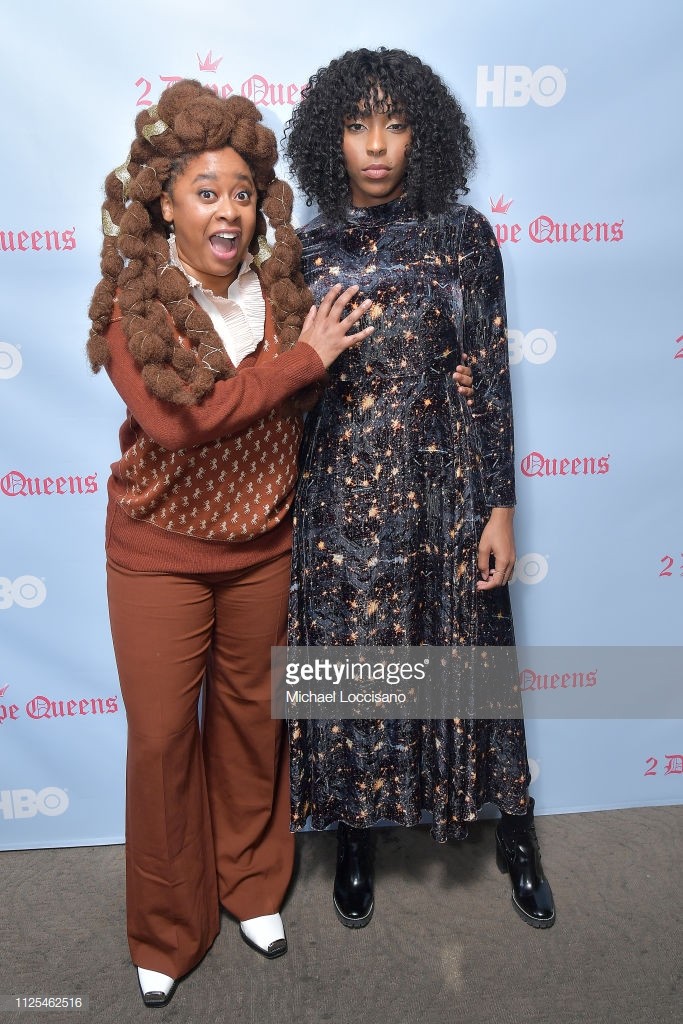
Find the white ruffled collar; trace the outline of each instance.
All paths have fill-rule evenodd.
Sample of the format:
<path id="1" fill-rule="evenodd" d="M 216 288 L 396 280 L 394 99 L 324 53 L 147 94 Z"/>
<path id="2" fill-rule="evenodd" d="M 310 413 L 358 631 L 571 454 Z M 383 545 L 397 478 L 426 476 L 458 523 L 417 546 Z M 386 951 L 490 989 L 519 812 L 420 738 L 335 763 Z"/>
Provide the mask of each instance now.
<path id="1" fill-rule="evenodd" d="M 260 281 L 253 267 L 254 255 L 248 253 L 240 268 L 237 278 L 229 287 L 227 296 L 216 295 L 211 289 L 206 288 L 188 272 L 178 257 L 175 237 L 172 233 L 168 239 L 170 262 L 182 272 L 189 282 L 193 296 L 202 309 L 209 315 L 232 363 L 235 367 L 248 355 L 253 352 L 264 337 L 265 323 L 265 303 Z"/>

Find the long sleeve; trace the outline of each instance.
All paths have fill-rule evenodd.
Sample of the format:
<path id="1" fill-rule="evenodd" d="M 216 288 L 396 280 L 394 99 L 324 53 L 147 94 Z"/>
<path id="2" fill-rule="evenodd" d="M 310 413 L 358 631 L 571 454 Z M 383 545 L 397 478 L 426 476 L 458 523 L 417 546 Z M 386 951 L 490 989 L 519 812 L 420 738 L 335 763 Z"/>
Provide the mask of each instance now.
<path id="1" fill-rule="evenodd" d="M 480 438 L 486 485 L 486 496 L 488 507 L 513 507 L 515 501 L 514 443 L 503 268 L 500 251 L 491 225 L 479 212 L 469 208 L 463 225 L 459 247 L 460 273 L 464 317 L 463 348 L 473 369 L 475 385 L 475 398 L 473 416 Z"/>
<path id="2" fill-rule="evenodd" d="M 106 368 L 111 380 L 133 418 L 150 438 L 168 451 L 176 451 L 240 433 L 298 391 L 325 378 L 325 369 L 315 350 L 304 343 L 299 343 L 276 358 L 259 361 L 258 354 L 246 357 L 240 364 L 234 377 L 217 381 L 213 390 L 202 402 L 194 406 L 181 406 L 155 398 L 148 390 L 131 354 L 119 321 L 112 321 L 107 334 L 111 356 Z"/>

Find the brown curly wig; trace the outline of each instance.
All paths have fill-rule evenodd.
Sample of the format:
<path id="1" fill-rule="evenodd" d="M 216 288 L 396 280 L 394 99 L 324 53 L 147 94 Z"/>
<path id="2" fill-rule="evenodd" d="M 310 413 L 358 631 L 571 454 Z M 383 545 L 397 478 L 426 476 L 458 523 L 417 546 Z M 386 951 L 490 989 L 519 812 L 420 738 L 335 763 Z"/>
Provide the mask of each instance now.
<path id="1" fill-rule="evenodd" d="M 285 349 L 294 345 L 312 300 L 299 269 L 301 245 L 290 223 L 293 196 L 288 184 L 276 178 L 277 146 L 275 135 L 260 123 L 261 114 L 250 100 L 236 95 L 222 100 L 213 91 L 190 79 L 170 85 L 156 104 L 136 116 L 136 136 L 127 162 L 107 175 L 102 213 L 104 236 L 101 257 L 101 279 L 95 289 L 88 312 L 92 323 L 87 348 L 88 357 L 94 373 L 107 363 L 110 354 L 105 334 L 112 319 L 114 300 L 117 295 L 124 333 L 149 391 L 158 398 L 181 405 L 196 404 L 212 391 L 215 381 L 235 374 L 208 315 L 191 300 L 189 281 L 169 260 L 169 248 L 160 206 L 161 192 L 171 190 L 175 179 L 194 155 L 231 146 L 250 167 L 257 190 L 257 223 L 250 251 L 258 251 L 258 235 L 265 235 L 267 217 L 276 235 L 272 255 L 259 267 L 259 275 L 271 303 L 280 342 Z M 178 332 L 189 339 L 194 349 L 190 352 L 178 344 Z"/>

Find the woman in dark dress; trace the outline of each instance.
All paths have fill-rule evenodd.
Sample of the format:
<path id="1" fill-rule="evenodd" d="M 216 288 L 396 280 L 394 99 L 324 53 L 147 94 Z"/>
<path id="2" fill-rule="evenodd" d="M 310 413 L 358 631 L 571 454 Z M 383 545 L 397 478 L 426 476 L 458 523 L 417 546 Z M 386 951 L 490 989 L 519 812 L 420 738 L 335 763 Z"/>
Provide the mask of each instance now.
<path id="1" fill-rule="evenodd" d="M 323 398 L 306 422 L 295 516 L 289 643 L 294 646 L 512 646 L 515 640 L 507 585 L 514 569 L 514 475 L 512 419 L 502 262 L 493 231 L 483 215 L 460 202 L 475 155 L 464 113 L 440 79 L 418 59 L 400 50 L 351 51 L 315 74 L 287 129 L 287 156 L 303 191 L 323 212 L 301 232 L 304 276 L 317 301 L 333 283 L 360 285 L 359 297 L 373 299 L 368 315 L 374 334 L 335 362 Z M 529 924 L 545 928 L 555 923 L 552 893 L 542 870 L 528 789 L 529 779 L 523 719 L 357 720 L 290 722 L 293 831 L 303 827 L 309 816 L 315 830 L 339 821 L 334 903 L 339 917 L 348 927 L 362 927 L 371 919 L 374 903 L 369 827 L 384 819 L 405 826 L 419 824 L 424 809 L 432 814 L 432 836 L 439 842 L 462 837 L 482 806 L 491 801 L 502 811 L 496 834 L 498 865 L 511 874 L 514 907 Z M 451 375 L 459 361 L 469 362 L 475 372 L 475 401 L 472 410 L 459 394 Z"/>

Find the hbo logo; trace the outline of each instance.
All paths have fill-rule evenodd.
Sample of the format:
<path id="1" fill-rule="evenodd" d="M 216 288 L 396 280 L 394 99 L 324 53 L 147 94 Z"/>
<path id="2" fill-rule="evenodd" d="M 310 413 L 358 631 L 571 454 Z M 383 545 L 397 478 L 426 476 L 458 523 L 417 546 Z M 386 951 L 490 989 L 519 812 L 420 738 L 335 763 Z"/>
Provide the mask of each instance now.
<path id="1" fill-rule="evenodd" d="M 508 342 L 509 360 L 511 364 L 518 364 L 524 359 L 531 363 L 539 365 L 548 362 L 556 354 L 557 344 L 555 335 L 548 330 L 537 328 L 525 334 L 520 330 L 508 329 Z"/>
<path id="2" fill-rule="evenodd" d="M 5 819 L 22 819 L 34 817 L 39 813 L 48 816 L 57 816 L 65 813 L 69 806 L 69 798 L 65 791 L 56 787 L 45 787 L 38 792 L 28 789 L 0 790 L 0 812 Z"/>
<path id="3" fill-rule="evenodd" d="M 519 557 L 516 561 L 515 566 L 511 582 L 518 582 L 531 585 L 541 582 L 547 576 L 549 568 L 547 560 L 543 555 L 536 553 L 529 553 Z"/>
<path id="4" fill-rule="evenodd" d="M 27 609 L 32 609 L 37 607 L 45 601 L 47 594 L 46 586 L 40 579 L 31 575 L 23 575 L 18 577 L 13 581 L 6 577 L 0 576 L 0 610 L 8 609 L 14 605 Z"/>
<path id="5" fill-rule="evenodd" d="M 0 342 L 0 379 L 9 379 L 18 375 L 22 368 L 23 361 L 19 349 L 15 346 L 6 342 Z"/>
<path id="6" fill-rule="evenodd" d="M 508 65 L 496 65 L 490 70 L 488 66 L 477 66 L 476 106 L 486 107 L 490 95 L 492 107 L 519 107 L 526 106 L 530 100 L 542 107 L 551 107 L 560 102 L 566 93 L 566 77 L 561 69 L 552 65 L 544 65 L 533 72 L 528 66 Z"/>

